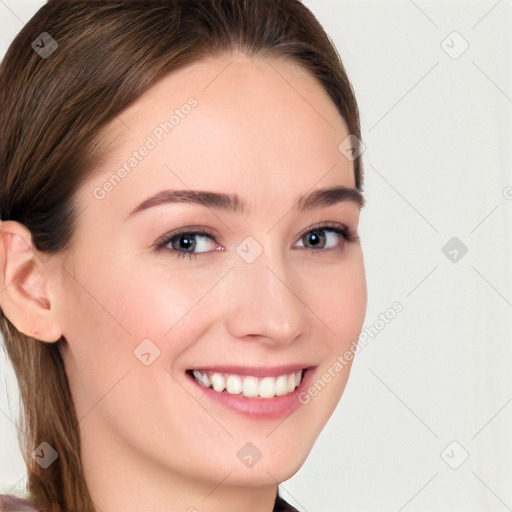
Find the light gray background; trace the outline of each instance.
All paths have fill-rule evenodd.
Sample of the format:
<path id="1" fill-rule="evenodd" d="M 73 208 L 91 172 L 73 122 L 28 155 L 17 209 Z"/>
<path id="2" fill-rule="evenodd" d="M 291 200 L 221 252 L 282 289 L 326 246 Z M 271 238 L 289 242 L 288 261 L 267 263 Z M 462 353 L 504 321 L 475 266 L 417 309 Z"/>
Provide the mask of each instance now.
<path id="1" fill-rule="evenodd" d="M 369 332 L 367 345 L 357 354 L 345 394 L 303 468 L 281 487 L 284 496 L 304 512 L 364 511 L 512 511 L 512 271 L 512 178 L 511 151 L 512 129 L 511 30 L 512 0 L 469 1 L 395 0 L 305 0 L 335 42 L 352 80 L 360 106 L 365 153 L 367 207 L 363 210 L 361 230 L 368 278 L 369 303 L 365 329 Z M 0 492 L 17 491 L 24 483 L 25 473 L 12 421 L 16 414 L 16 388 L 12 369 L 0 358 L 2 377 L 0 393 Z M 43 1 L 0 0 L 0 51 L 2 56 L 11 40 Z M 378 318 L 399 300 L 404 310 L 383 327 Z M 463 257 L 460 248 L 445 255 L 441 249 L 454 236 L 469 249 Z"/>

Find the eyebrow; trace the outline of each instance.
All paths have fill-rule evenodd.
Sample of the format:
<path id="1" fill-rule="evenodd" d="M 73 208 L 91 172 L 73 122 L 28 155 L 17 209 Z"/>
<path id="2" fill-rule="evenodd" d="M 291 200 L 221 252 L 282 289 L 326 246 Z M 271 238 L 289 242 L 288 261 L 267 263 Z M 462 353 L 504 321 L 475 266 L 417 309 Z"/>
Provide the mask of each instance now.
<path id="1" fill-rule="evenodd" d="M 127 217 L 148 209 L 165 204 L 196 204 L 211 208 L 235 212 L 244 213 L 246 205 L 237 194 L 231 194 L 207 191 L 186 189 L 163 190 L 146 199 L 131 211 Z M 307 211 L 345 202 L 356 203 L 361 209 L 365 203 L 364 197 L 358 189 L 341 186 L 329 188 L 315 190 L 298 198 L 295 204 L 295 209 L 299 211 Z"/>

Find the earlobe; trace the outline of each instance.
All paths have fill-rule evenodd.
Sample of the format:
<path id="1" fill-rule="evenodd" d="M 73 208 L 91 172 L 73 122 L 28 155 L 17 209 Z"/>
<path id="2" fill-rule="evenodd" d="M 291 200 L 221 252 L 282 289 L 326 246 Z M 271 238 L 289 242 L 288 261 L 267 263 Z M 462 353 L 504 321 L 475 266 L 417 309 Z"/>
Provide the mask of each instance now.
<path id="1" fill-rule="evenodd" d="M 1 221 L 0 226 L 0 307 L 5 315 L 20 332 L 45 342 L 54 342 L 61 338 L 60 328 L 51 305 L 52 299 L 49 293 L 50 269 L 41 258 L 33 245 L 30 231 L 23 225 L 14 221 Z"/>

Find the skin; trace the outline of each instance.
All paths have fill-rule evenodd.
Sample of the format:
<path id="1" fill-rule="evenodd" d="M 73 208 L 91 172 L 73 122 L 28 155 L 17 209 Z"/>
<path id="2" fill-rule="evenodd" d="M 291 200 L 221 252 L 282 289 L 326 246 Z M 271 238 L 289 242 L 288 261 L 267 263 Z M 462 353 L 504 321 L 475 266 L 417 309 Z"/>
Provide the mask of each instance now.
<path id="1" fill-rule="evenodd" d="M 266 60 L 235 53 L 204 60 L 168 75 L 107 126 L 102 136 L 114 143 L 77 196 L 81 209 L 72 246 L 61 254 L 44 258 L 37 254 L 24 227 L 10 221 L 1 223 L 3 283 L 14 282 L 2 295 L 2 307 L 19 329 L 49 343 L 63 335 L 67 341 L 63 357 L 79 421 L 85 477 L 94 503 L 102 512 L 149 510 L 202 512 L 271 511 L 278 484 L 298 471 L 340 399 L 349 377 L 350 363 L 306 405 L 301 405 L 284 420 L 252 420 L 210 401 L 200 400 L 184 370 L 218 364 L 270 366 L 302 362 L 315 366 L 316 381 L 357 338 L 365 317 L 367 296 L 362 252 L 359 241 L 346 242 L 340 235 L 323 233 L 338 248 L 307 250 L 309 228 L 325 221 L 341 223 L 357 233 L 360 206 L 348 201 L 306 212 L 294 211 L 295 198 L 316 188 L 355 187 L 353 164 L 337 148 L 350 132 L 321 85 L 298 65 L 284 60 Z M 237 193 L 247 204 L 245 213 L 217 210 L 198 205 L 162 205 L 125 218 L 144 199 L 165 188 Z M 146 139 L 149 133 L 193 95 L 199 104 L 101 201 L 93 195 Z M 185 226 L 212 230 L 216 240 L 202 238 L 197 259 L 182 259 L 151 247 L 159 237 Z M 160 348 L 160 356 L 147 367 L 134 356 L 133 351 L 147 337 Z M 235 250 L 247 236 L 253 236 L 264 252 L 250 265 Z M 236 453 L 250 440 L 263 454 L 251 469 L 242 464 Z M 22 262 L 33 262 L 32 277 L 21 278 Z"/>

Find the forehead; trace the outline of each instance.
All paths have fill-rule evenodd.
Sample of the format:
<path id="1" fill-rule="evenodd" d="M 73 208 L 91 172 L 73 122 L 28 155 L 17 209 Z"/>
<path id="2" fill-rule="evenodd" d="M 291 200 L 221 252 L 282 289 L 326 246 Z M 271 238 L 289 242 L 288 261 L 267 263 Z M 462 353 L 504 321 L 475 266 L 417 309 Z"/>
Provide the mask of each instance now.
<path id="1" fill-rule="evenodd" d="M 299 65 L 288 60 L 253 58 L 237 53 L 233 53 L 205 59 L 169 74 L 145 93 L 108 125 L 101 135 L 111 144 L 91 181 L 86 184 L 85 203 L 94 202 L 93 190 L 98 187 L 108 189 L 102 206 L 108 203 L 111 213 L 118 207 L 126 212 L 135 200 L 164 188 L 186 188 L 232 192 L 234 187 L 240 196 L 250 198 L 250 203 L 282 201 L 308 191 L 318 182 L 324 187 L 339 185 L 354 187 L 353 164 L 339 150 L 340 143 L 349 135 L 346 124 L 325 91 L 316 79 Z"/>

